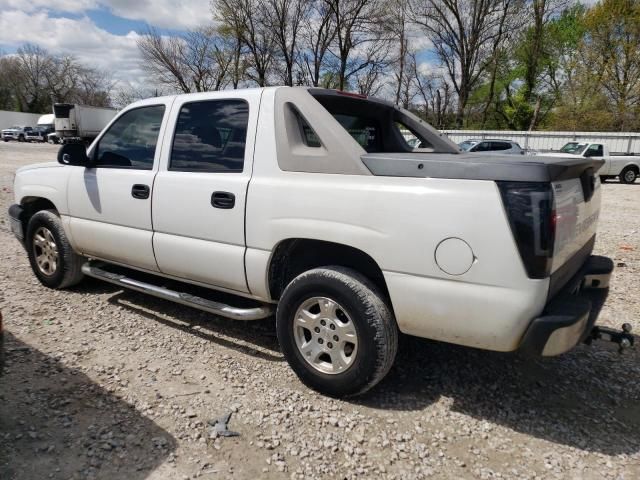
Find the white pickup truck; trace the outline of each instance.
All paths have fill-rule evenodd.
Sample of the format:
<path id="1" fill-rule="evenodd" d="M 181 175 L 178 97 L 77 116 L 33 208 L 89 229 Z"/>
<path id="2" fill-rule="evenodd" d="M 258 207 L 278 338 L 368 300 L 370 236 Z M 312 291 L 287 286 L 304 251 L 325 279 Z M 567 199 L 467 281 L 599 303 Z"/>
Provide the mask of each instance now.
<path id="1" fill-rule="evenodd" d="M 153 98 L 135 103 L 120 112 L 87 149 L 77 143 L 63 146 L 57 162 L 20 168 L 15 178 L 15 203 L 9 211 L 13 231 L 24 244 L 35 276 L 46 286 L 60 289 L 77 283 L 86 275 L 237 320 L 255 320 L 276 314 L 277 335 L 286 359 L 304 384 L 332 396 L 356 395 L 377 384 L 391 368 L 397 349 L 399 332 L 463 345 L 499 351 L 523 351 L 535 355 L 557 355 L 594 336 L 596 317 L 607 293 L 613 265 L 610 259 L 591 255 L 600 207 L 600 182 L 594 175 L 602 160 L 466 154 L 419 118 L 385 101 L 324 89 L 276 87 Z M 631 344 L 633 336 L 613 331 L 610 336 L 622 346 Z M 411 148 L 405 132 L 415 135 L 421 148 Z"/>
<path id="2" fill-rule="evenodd" d="M 546 156 L 568 158 L 584 158 L 603 159 L 604 163 L 597 174 L 603 182 L 611 178 L 619 177 L 621 183 L 629 184 L 634 183 L 640 174 L 640 156 L 628 155 L 611 155 L 608 146 L 600 143 L 569 142 L 562 147 L 558 152 L 551 152 L 539 154 Z"/>

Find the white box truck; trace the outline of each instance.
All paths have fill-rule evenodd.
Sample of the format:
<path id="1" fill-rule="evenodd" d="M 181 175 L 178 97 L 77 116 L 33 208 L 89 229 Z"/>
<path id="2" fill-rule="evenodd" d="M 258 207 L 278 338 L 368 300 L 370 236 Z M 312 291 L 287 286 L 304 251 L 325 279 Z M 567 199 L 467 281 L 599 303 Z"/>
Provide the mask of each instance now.
<path id="1" fill-rule="evenodd" d="M 84 142 L 88 143 L 93 140 L 112 119 L 117 113 L 116 109 L 65 103 L 57 103 L 53 106 L 55 118 L 55 131 L 57 136 L 63 143 L 70 142 Z"/>

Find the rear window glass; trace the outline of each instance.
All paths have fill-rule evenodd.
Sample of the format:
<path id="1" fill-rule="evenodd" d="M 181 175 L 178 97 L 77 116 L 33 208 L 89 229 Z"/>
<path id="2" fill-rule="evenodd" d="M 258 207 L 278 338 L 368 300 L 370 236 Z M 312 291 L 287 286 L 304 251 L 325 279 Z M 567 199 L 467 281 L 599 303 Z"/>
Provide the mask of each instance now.
<path id="1" fill-rule="evenodd" d="M 432 146 L 425 141 L 427 140 L 422 139 L 414 132 L 407 126 L 399 122 L 395 122 L 394 126 L 398 131 L 404 140 L 407 146 L 412 149 L 429 148 Z"/>
<path id="2" fill-rule="evenodd" d="M 352 137 L 369 153 L 382 151 L 381 144 L 381 135 L 379 123 L 374 119 L 361 116 L 342 114 L 334 114 L 333 116 Z"/>

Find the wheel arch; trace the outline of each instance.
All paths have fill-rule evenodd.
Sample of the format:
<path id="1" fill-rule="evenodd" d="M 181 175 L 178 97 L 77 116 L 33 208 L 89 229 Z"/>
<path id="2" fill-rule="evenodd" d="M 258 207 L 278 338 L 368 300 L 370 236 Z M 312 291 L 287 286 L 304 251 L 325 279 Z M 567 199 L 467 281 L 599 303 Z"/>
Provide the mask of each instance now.
<path id="1" fill-rule="evenodd" d="M 635 171 L 637 173 L 636 174 L 640 175 L 640 167 L 638 164 L 634 163 L 629 163 L 623 167 L 620 173 L 622 174 L 622 172 L 628 169 L 631 169 Z"/>
<path id="2" fill-rule="evenodd" d="M 59 211 L 55 204 L 47 198 L 35 196 L 25 196 L 20 201 L 20 205 L 23 209 L 21 217 L 21 221 L 23 225 L 23 231 L 26 231 L 27 224 L 33 215 L 38 212 L 44 210 L 52 210 Z"/>
<path id="3" fill-rule="evenodd" d="M 354 269 L 372 281 L 380 290 L 385 297 L 389 298 L 389 292 L 381 269 L 377 262 L 367 253 L 357 248 L 347 245 L 334 242 L 304 238 L 288 238 L 278 243 L 274 249 L 268 267 L 268 284 L 270 297 L 275 300 L 279 299 L 289 282 L 294 278 L 305 271 L 324 266 L 337 265 Z"/>

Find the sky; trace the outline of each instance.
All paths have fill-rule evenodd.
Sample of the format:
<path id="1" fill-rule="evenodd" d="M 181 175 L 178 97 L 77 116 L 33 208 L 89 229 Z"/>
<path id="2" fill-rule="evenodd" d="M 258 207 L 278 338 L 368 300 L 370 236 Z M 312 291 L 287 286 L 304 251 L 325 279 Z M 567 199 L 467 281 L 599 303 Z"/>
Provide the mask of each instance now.
<path id="1" fill-rule="evenodd" d="M 84 63 L 107 72 L 121 85 L 143 86 L 146 80 L 136 42 L 138 36 L 152 26 L 164 33 L 178 32 L 210 23 L 211 17 L 209 0 L 96 0 L 0 0 L 0 50 L 10 54 L 25 43 L 34 43 L 55 54 L 71 54 Z"/>

